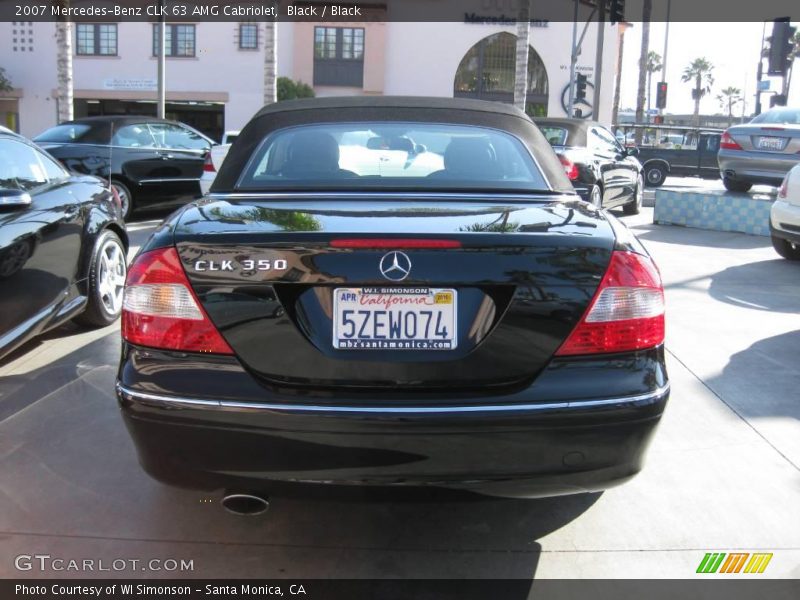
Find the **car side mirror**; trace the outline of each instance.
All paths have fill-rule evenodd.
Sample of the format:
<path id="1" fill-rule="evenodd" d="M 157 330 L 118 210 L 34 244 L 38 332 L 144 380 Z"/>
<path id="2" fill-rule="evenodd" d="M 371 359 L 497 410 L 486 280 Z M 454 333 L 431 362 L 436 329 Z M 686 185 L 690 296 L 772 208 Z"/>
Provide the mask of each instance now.
<path id="1" fill-rule="evenodd" d="M 639 155 L 639 148 L 634 146 L 635 147 L 631 147 L 627 148 L 625 152 L 627 156 L 633 156 L 635 157 Z"/>
<path id="2" fill-rule="evenodd" d="M 23 190 L 9 189 L 0 189 L 0 209 L 11 208 L 23 208 L 31 205 L 32 199 L 29 193 Z"/>

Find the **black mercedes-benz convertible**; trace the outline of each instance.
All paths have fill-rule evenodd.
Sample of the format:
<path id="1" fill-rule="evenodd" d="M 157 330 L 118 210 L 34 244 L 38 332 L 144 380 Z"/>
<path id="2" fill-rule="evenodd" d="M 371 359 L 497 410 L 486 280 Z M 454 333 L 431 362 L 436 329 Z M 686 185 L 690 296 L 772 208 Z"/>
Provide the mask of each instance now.
<path id="1" fill-rule="evenodd" d="M 667 402 L 669 387 L 664 360 L 664 301 L 659 272 L 644 248 L 620 221 L 577 197 L 557 157 L 530 118 L 511 106 L 472 100 L 382 97 L 299 100 L 267 106 L 254 116 L 232 148 L 207 197 L 176 211 L 142 248 L 129 269 L 123 309 L 123 354 L 116 387 L 122 412 L 144 468 L 157 479 L 179 486 L 227 490 L 224 505 L 237 512 L 257 512 L 273 489 L 291 484 L 434 487 L 470 490 L 497 496 L 532 497 L 600 490 L 627 480 L 641 469 L 644 454 Z"/>

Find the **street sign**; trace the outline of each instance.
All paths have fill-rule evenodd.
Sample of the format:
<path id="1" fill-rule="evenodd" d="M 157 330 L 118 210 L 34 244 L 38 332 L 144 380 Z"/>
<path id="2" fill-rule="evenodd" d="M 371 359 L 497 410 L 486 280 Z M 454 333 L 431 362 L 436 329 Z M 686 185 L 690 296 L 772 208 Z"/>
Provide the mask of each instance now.
<path id="1" fill-rule="evenodd" d="M 770 90 L 771 85 L 771 81 L 769 80 L 763 80 L 759 82 L 758 83 L 758 88 L 757 86 L 758 91 L 766 91 Z"/>

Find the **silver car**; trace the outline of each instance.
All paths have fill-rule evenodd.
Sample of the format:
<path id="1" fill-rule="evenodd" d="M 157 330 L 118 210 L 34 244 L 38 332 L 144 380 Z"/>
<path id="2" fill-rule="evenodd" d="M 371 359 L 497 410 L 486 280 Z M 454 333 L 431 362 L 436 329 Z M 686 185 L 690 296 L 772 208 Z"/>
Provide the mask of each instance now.
<path id="1" fill-rule="evenodd" d="M 718 157 L 719 166 L 724 185 L 728 190 L 745 192 L 754 184 L 765 184 L 779 186 L 787 172 L 800 161 L 800 108 L 777 107 L 756 116 L 750 123 L 731 127 L 722 135 Z"/>

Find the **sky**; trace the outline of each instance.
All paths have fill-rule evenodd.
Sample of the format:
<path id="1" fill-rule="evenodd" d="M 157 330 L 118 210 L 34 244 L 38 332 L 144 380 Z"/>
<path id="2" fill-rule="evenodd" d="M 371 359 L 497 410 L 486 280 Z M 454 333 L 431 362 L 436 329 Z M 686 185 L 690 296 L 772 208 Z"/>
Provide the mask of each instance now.
<path id="1" fill-rule="evenodd" d="M 755 100 L 756 74 L 763 23 L 670 23 L 666 78 L 669 86 L 667 112 L 675 114 L 693 113 L 694 103 L 691 97 L 692 85 L 680 81 L 682 71 L 694 58 L 705 57 L 715 66 L 713 73 L 715 81 L 710 94 L 705 96 L 701 102 L 700 111 L 705 114 L 725 113 L 716 98 L 720 90 L 731 85 L 746 92 L 746 114 L 753 114 Z M 635 108 L 638 79 L 638 61 L 640 52 L 642 30 L 641 23 L 635 23 L 625 34 L 620 108 Z M 656 51 L 663 59 L 665 22 L 653 22 L 650 28 L 650 49 Z M 800 105 L 800 59 L 795 64 L 796 73 L 793 78 L 789 98 L 789 105 Z M 655 103 L 656 83 L 662 78 L 659 72 L 653 75 L 653 108 Z M 769 78 L 765 75 L 764 79 L 773 79 L 771 89 L 780 90 L 781 78 Z M 769 96 L 765 93 L 762 97 L 762 106 L 768 108 Z M 734 110 L 734 114 L 740 114 L 743 107 L 740 103 Z M 771 22 L 766 26 L 766 36 L 771 34 Z M 766 72 L 766 59 L 763 66 Z"/>

